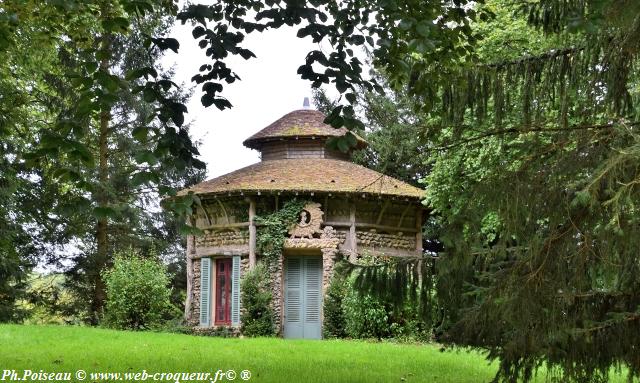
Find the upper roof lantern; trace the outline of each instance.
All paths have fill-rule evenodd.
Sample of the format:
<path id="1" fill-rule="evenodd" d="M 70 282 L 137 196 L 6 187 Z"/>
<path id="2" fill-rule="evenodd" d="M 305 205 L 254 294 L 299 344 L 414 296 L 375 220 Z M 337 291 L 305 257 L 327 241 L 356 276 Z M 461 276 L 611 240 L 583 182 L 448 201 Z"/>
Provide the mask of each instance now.
<path id="1" fill-rule="evenodd" d="M 343 128 L 336 129 L 324 123 L 325 116 L 322 112 L 311 109 L 299 109 L 285 115 L 250 137 L 243 142 L 244 146 L 254 149 L 261 150 L 266 143 L 277 141 L 286 141 L 304 138 L 325 139 L 342 136 L 347 133 L 347 129 Z M 360 149 L 366 147 L 366 141 L 358 136 L 358 143 L 356 148 Z"/>

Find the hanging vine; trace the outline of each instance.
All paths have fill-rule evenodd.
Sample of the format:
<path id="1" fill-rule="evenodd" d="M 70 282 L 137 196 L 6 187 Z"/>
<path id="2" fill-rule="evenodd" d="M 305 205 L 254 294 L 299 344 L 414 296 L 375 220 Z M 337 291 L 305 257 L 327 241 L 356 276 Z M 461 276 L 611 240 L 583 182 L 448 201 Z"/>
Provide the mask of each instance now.
<path id="1" fill-rule="evenodd" d="M 308 201 L 300 200 L 294 198 L 284 204 L 282 208 L 266 216 L 256 216 L 255 220 L 258 225 L 256 243 L 258 251 L 268 264 L 280 258 L 288 231 L 297 221 L 300 213 Z"/>

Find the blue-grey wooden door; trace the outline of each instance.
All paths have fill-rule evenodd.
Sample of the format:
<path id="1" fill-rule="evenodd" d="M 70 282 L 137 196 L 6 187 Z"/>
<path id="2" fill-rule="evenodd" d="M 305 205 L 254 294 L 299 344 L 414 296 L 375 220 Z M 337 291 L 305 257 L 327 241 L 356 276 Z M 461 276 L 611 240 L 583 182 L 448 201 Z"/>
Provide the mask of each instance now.
<path id="1" fill-rule="evenodd" d="M 284 338 L 296 338 L 321 339 L 322 335 L 321 326 L 322 300 L 322 258 L 318 256 L 300 256 L 296 257 L 285 257 L 285 298 L 284 321 Z"/>

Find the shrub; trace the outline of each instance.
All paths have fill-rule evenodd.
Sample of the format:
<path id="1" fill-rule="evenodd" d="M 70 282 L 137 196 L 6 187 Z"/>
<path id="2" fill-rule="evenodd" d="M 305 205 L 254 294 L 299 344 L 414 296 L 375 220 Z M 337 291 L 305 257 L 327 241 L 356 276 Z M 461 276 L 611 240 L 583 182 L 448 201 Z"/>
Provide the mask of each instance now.
<path id="1" fill-rule="evenodd" d="M 380 339 L 390 335 L 388 322 L 389 316 L 387 311 L 383 302 L 375 298 L 369 294 L 359 293 L 353 289 L 353 285 L 349 284 L 347 293 L 343 301 L 342 305 L 345 317 L 345 330 L 348 336 L 355 338 L 376 338 Z"/>
<path id="2" fill-rule="evenodd" d="M 391 336 L 400 342 L 428 342 L 432 340 L 432 334 L 430 326 L 422 320 L 414 316 L 407 315 L 406 318 L 399 319 L 392 322 L 389 328 Z"/>
<path id="3" fill-rule="evenodd" d="M 32 273 L 28 285 L 26 299 L 20 302 L 20 307 L 24 308 L 30 315 L 24 320 L 24 324 L 81 324 L 86 314 L 83 310 L 84 304 L 80 301 L 83 299 L 66 285 L 65 275 L 58 273 L 46 274 Z"/>
<path id="4" fill-rule="evenodd" d="M 345 314 L 343 306 L 343 302 L 348 290 L 348 282 L 344 276 L 336 272 L 333 277 L 327 291 L 324 303 L 324 310 L 323 333 L 325 338 L 343 338 L 347 336 L 346 329 L 346 323 Z"/>
<path id="5" fill-rule="evenodd" d="M 429 342 L 432 338 L 432 327 L 420 315 L 416 308 L 409 305 L 399 307 L 390 300 L 390 296 L 378 296 L 360 291 L 355 287 L 353 278 L 343 280 L 343 285 L 335 289 L 342 289 L 343 297 L 341 307 L 344 320 L 344 331 L 347 336 L 354 338 L 392 338 L 401 342 Z M 327 304 L 336 298 L 327 293 Z M 335 327 L 335 320 L 331 318 L 331 330 Z M 325 313 L 325 322 L 327 318 Z"/>
<path id="6" fill-rule="evenodd" d="M 249 336 L 271 336 L 275 335 L 274 322 L 274 313 L 271 305 L 272 297 L 268 272 L 266 266 L 261 263 L 244 275 L 241 282 L 241 305 L 242 309 L 241 318 L 242 326 L 241 330 L 244 335 Z"/>
<path id="7" fill-rule="evenodd" d="M 123 254 L 116 256 L 113 267 L 103 274 L 107 295 L 105 310 L 105 325 L 112 328 L 140 330 L 160 327 L 168 319 L 177 314 L 177 309 L 170 304 L 171 290 L 168 286 L 170 282 L 165 266 L 153 259 L 143 259 L 132 253 Z"/>

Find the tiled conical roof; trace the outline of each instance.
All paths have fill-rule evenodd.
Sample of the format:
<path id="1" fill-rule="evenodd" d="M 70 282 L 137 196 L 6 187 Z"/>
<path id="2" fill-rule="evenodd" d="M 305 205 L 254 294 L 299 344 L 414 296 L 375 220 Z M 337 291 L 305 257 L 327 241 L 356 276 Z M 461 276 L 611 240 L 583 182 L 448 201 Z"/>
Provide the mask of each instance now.
<path id="1" fill-rule="evenodd" d="M 328 159 L 287 159 L 281 160 L 263 161 L 210 180 L 198 184 L 179 192 L 179 195 L 185 195 L 191 192 L 201 195 L 246 192 L 317 192 L 360 193 L 420 199 L 424 194 L 423 190 L 396 179 L 359 165 L 347 161 Z"/>
<path id="2" fill-rule="evenodd" d="M 308 109 L 303 109 L 290 112 L 250 137 L 242 143 L 249 148 L 259 149 L 264 142 L 275 140 L 290 138 L 303 138 L 307 137 L 326 138 L 342 136 L 348 131 L 344 128 L 336 129 L 324 123 L 325 115 L 320 111 Z M 362 138 L 358 137 L 359 142 L 358 147 L 365 147 L 366 143 Z"/>

